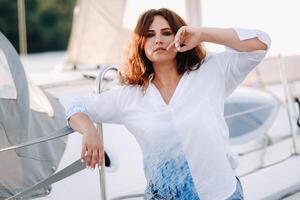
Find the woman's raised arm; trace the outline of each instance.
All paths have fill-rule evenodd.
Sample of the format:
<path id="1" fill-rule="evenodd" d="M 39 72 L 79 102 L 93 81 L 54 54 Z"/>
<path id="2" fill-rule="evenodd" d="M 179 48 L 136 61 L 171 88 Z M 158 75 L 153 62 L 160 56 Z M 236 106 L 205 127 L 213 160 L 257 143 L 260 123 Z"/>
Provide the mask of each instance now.
<path id="1" fill-rule="evenodd" d="M 256 37 L 250 39 L 242 40 L 238 37 L 237 32 L 232 28 L 210 28 L 206 27 L 201 29 L 199 38 L 204 42 L 210 42 L 222 45 L 229 47 L 238 51 L 248 52 L 258 50 L 267 50 L 268 46 Z"/>
<path id="2" fill-rule="evenodd" d="M 238 51 L 248 52 L 258 50 L 267 50 L 268 48 L 267 42 L 263 42 L 256 37 L 255 34 L 260 34 L 268 40 L 270 39 L 267 34 L 261 31 L 253 30 L 242 29 L 224 28 L 219 28 L 203 27 L 199 28 L 188 26 L 182 26 L 178 31 L 175 36 L 174 42 L 169 45 L 168 49 L 172 48 L 172 46 L 178 50 L 176 51 L 183 52 L 189 50 L 200 44 L 202 42 L 209 42 L 218 44 L 223 45 Z M 238 35 L 246 35 L 246 39 L 240 38 Z M 248 37 L 252 34 L 254 37 Z"/>

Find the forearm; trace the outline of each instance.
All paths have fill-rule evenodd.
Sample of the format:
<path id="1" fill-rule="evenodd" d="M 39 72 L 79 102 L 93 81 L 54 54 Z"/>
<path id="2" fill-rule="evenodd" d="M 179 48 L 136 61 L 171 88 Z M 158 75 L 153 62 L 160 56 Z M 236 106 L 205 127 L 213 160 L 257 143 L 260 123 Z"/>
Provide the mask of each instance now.
<path id="1" fill-rule="evenodd" d="M 258 50 L 265 50 L 268 48 L 266 44 L 261 41 L 257 38 L 253 38 L 245 40 L 240 40 L 236 32 L 231 28 L 216 28 L 204 27 L 200 29 L 199 30 L 199 37 L 201 41 L 199 42 L 209 42 L 218 44 L 226 46 L 239 51 L 246 51 L 248 52 Z"/>
<path id="2" fill-rule="evenodd" d="M 73 130 L 78 132 L 82 134 L 87 133 L 93 132 L 97 130 L 96 129 L 92 121 L 86 114 L 79 112 L 80 113 L 76 113 L 69 118 L 69 124 L 70 126 Z"/>

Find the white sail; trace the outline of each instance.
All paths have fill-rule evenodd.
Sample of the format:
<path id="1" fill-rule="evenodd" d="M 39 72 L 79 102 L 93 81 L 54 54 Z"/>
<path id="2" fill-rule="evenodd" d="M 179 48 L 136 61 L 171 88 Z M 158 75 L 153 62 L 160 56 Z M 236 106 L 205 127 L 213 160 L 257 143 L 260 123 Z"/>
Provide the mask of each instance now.
<path id="1" fill-rule="evenodd" d="M 92 0 L 88 1 L 79 0 L 74 10 L 73 25 L 66 58 L 66 63 L 70 63 L 74 65 L 81 64 L 85 64 L 95 66 L 102 64 L 119 64 L 122 53 L 122 49 L 126 46 L 131 32 L 122 25 L 124 12 L 126 1 L 121 0 L 101 1 Z"/>

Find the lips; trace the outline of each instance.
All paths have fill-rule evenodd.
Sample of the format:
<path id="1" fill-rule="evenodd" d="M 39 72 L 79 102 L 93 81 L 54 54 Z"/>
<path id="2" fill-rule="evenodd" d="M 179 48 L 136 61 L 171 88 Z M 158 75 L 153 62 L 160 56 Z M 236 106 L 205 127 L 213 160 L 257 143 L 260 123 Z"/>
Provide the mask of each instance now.
<path id="1" fill-rule="evenodd" d="M 156 52 L 162 50 L 162 51 L 166 51 L 166 49 L 162 47 L 160 47 L 156 48 L 153 52 Z"/>

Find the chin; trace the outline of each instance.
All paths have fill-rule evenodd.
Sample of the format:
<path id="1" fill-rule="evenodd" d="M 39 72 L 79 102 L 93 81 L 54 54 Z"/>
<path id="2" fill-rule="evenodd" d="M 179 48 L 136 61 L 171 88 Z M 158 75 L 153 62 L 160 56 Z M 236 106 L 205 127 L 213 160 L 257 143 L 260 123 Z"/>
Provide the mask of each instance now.
<path id="1" fill-rule="evenodd" d="M 167 62 L 174 61 L 176 57 L 176 55 L 174 56 L 157 56 L 153 57 L 150 59 L 148 59 L 152 62 Z"/>

